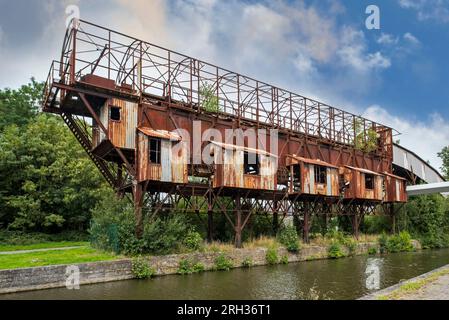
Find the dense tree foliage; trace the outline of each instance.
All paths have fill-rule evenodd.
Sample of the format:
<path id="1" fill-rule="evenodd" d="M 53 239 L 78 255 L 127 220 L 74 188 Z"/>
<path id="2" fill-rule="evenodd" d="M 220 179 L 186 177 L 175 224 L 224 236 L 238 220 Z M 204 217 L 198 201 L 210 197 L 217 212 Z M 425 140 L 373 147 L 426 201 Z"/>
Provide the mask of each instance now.
<path id="1" fill-rule="evenodd" d="M 443 163 L 441 169 L 446 179 L 449 180 L 449 146 L 447 146 L 443 148 L 441 152 L 438 153 L 438 156 L 442 159 Z"/>
<path id="2" fill-rule="evenodd" d="M 65 229 L 85 230 L 89 225 L 90 211 L 96 204 L 106 186 L 100 174 L 61 119 L 51 115 L 38 113 L 36 104 L 41 94 L 42 85 L 37 83 L 33 80 L 29 85 L 23 86 L 18 90 L 8 90 L 0 91 L 1 118 L 0 155 L 0 228 L 6 228 L 15 230 L 55 232 Z"/>
<path id="3" fill-rule="evenodd" d="M 12 90 L 7 88 L 3 90 L 0 90 L 0 132 L 3 131 L 6 126 L 14 124 L 20 127 L 26 124 L 37 114 L 41 100 L 43 88 L 43 83 L 37 82 L 32 78 L 30 83 L 16 90 Z"/>

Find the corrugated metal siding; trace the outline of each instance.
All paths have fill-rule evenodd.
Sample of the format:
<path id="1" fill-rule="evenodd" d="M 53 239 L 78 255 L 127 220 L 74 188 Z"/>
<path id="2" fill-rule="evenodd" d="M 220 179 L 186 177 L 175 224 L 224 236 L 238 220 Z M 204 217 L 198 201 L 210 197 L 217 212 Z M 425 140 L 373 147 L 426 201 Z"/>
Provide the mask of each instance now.
<path id="1" fill-rule="evenodd" d="M 173 142 L 163 139 L 161 141 L 161 164 L 151 164 L 149 158 L 149 137 L 140 132 L 137 135 L 138 139 L 137 152 L 138 178 L 139 182 L 148 180 L 178 183 L 187 183 L 188 178 L 187 165 L 187 153 L 185 145 L 181 148 L 182 152 L 178 153 L 177 149 L 173 150 Z"/>
<path id="2" fill-rule="evenodd" d="M 244 174 L 244 150 L 228 148 L 214 152 L 216 162 L 213 185 L 215 187 L 219 187 L 224 186 L 228 187 L 243 188 L 263 190 L 274 190 L 276 183 L 276 170 L 274 170 L 275 162 L 270 156 L 258 154 L 260 167 L 259 175 L 248 175 Z M 221 162 L 220 156 L 223 164 L 217 164 Z M 220 148 L 217 145 L 216 148 Z"/>
<path id="3" fill-rule="evenodd" d="M 111 104 L 107 108 L 107 115 L 108 123 L 109 137 L 112 143 L 116 146 L 121 148 L 134 149 L 135 147 L 135 137 L 137 125 L 138 104 L 118 99 L 112 99 Z M 110 107 L 116 107 L 120 108 L 120 121 L 115 121 L 110 119 Z"/>
<path id="4" fill-rule="evenodd" d="M 181 141 L 177 143 L 171 142 L 172 152 L 172 156 L 171 154 L 172 160 L 171 166 L 172 176 L 172 182 L 177 183 L 188 183 L 188 170 L 187 166 L 188 158 L 187 146 L 186 142 Z"/>

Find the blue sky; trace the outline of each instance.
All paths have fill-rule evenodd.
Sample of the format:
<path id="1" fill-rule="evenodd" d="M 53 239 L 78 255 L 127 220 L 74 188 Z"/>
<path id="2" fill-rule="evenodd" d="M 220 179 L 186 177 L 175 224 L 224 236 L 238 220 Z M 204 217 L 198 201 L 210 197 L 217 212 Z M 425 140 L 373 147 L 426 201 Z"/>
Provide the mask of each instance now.
<path id="1" fill-rule="evenodd" d="M 89 20 L 169 48 L 317 99 L 391 126 L 402 133 L 397 139 L 437 167 L 442 163 L 435 154 L 449 143 L 449 83 L 446 76 L 449 72 L 449 0 L 296 0 L 253 1 L 185 0 L 74 0 L 16 1 L 0 0 L 0 87 L 17 87 L 33 75 L 39 80 L 45 80 L 51 60 L 58 57 L 63 38 L 66 6 L 70 4 L 78 5 L 82 19 Z M 380 8 L 380 30 L 369 30 L 365 27 L 366 7 L 372 3 Z"/>

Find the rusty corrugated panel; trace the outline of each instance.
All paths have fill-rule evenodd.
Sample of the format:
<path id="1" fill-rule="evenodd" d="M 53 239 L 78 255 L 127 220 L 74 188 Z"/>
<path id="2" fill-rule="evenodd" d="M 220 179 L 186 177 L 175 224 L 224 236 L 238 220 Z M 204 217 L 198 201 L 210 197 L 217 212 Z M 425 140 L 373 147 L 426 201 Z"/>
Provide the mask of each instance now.
<path id="1" fill-rule="evenodd" d="M 261 185 L 260 181 L 261 177 L 260 176 L 250 175 L 244 175 L 243 180 L 244 178 L 244 188 L 255 189 L 261 189 Z"/>
<path id="2" fill-rule="evenodd" d="M 149 177 L 148 172 L 149 158 L 148 160 L 149 153 L 148 146 L 148 140 L 146 136 L 141 133 L 138 134 L 137 157 L 137 169 L 138 179 L 139 181 L 143 181 L 148 180 Z"/>
<path id="3" fill-rule="evenodd" d="M 150 180 L 161 181 L 161 177 L 162 173 L 161 165 L 157 164 L 149 163 L 148 166 L 148 179 L 146 180 Z"/>
<path id="4" fill-rule="evenodd" d="M 176 144 L 172 142 L 172 165 L 171 163 L 172 171 L 172 182 L 177 183 L 187 183 L 188 178 L 187 167 L 187 153 L 186 142 L 181 141 Z"/>
<path id="5" fill-rule="evenodd" d="M 171 148 L 171 141 L 162 138 L 161 143 L 161 181 L 167 182 L 171 182 L 172 180 L 172 170 L 171 155 L 172 155 Z"/>
<path id="6" fill-rule="evenodd" d="M 125 102 L 125 109 L 127 113 L 127 120 L 124 124 L 125 128 L 125 148 L 131 149 L 135 149 L 136 133 L 137 122 L 138 114 L 138 104 L 130 102 Z"/>

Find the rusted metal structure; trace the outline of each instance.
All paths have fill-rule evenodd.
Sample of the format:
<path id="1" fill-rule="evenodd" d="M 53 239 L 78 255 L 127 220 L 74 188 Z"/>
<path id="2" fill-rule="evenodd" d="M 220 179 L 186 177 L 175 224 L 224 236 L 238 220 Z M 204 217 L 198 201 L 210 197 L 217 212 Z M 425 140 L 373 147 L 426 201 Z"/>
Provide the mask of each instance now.
<path id="1" fill-rule="evenodd" d="M 208 237 L 212 238 L 213 214 L 224 214 L 235 232 L 235 245 L 241 246 L 242 231 L 253 214 L 272 214 L 276 222 L 288 215 L 297 215 L 302 222 L 304 238 L 307 242 L 312 215 L 348 215 L 352 217 L 355 235 L 364 215 L 374 213 L 379 205 L 406 202 L 405 181 L 392 175 L 393 145 L 391 128 L 319 102 L 248 77 L 81 20 L 74 20 L 66 33 L 60 58 L 52 64 L 45 87 L 43 110 L 60 115 L 110 184 L 118 193 L 129 195 L 135 206 L 137 235 L 142 233 L 143 213 L 154 216 L 165 210 L 208 214 Z M 194 144 L 195 134 L 202 136 L 211 127 L 225 137 L 228 129 L 254 130 L 258 138 L 254 145 L 237 145 L 235 136 L 225 143 L 210 139 L 208 144 Z M 359 147 L 374 133 L 376 138 L 375 145 L 369 152 Z M 206 151 L 213 160 L 208 164 L 194 159 Z M 211 94 L 216 108 L 212 111 L 207 108 Z M 278 144 L 273 144 L 273 131 L 278 138 Z M 182 132 L 187 132 L 190 138 L 183 137 Z"/>

